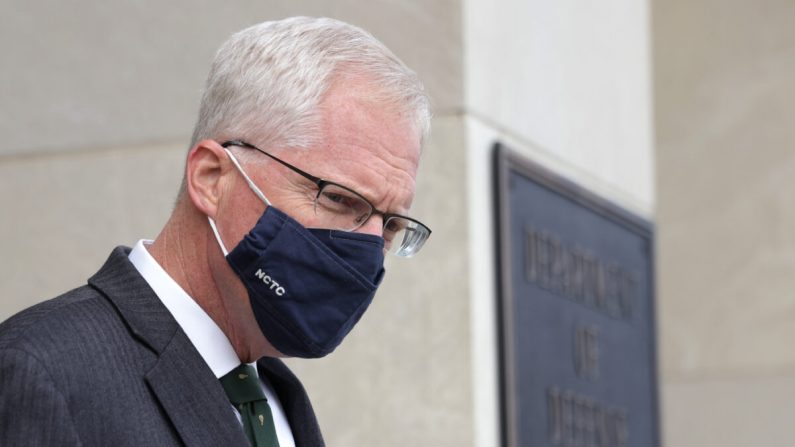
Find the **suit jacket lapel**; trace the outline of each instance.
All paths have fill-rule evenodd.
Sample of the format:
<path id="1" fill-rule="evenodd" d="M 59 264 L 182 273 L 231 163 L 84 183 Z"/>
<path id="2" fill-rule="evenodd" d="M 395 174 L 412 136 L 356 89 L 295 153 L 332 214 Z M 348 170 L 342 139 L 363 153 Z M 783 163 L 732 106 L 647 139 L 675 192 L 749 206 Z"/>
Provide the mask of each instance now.
<path id="1" fill-rule="evenodd" d="M 273 386 L 282 404 L 292 432 L 297 447 L 320 447 L 325 446 L 320 429 L 308 396 L 300 382 L 284 363 L 277 359 L 264 357 L 258 361 L 258 369 L 260 374 L 266 376 Z"/>
<path id="2" fill-rule="evenodd" d="M 187 446 L 248 445 L 248 441 L 220 384 L 185 334 L 165 307 L 128 259 L 129 248 L 117 247 L 97 274 L 89 279 L 89 284 L 105 295 L 116 308 L 135 338 L 155 352 L 159 359 L 146 374 L 147 382 L 184 442 Z"/>
<path id="3" fill-rule="evenodd" d="M 248 441 L 235 416 L 233 408 L 218 381 L 198 354 L 192 355 L 195 348 L 181 329 L 161 353 L 159 360 L 146 376 L 147 381 L 176 428 L 183 441 L 189 446 L 248 445 Z"/>

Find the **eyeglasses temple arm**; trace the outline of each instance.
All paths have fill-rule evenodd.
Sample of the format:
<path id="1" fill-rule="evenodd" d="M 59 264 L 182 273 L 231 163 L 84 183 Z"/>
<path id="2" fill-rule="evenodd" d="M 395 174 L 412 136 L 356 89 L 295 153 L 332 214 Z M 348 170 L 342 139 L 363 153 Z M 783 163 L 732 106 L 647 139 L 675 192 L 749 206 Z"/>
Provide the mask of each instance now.
<path id="1" fill-rule="evenodd" d="M 256 150 L 301 175 L 310 180 L 319 186 L 322 182 L 322 179 L 312 175 L 274 156 L 255 146 L 240 140 L 234 140 L 223 143 L 222 145 L 225 149 L 229 146 L 236 146 L 248 148 Z"/>

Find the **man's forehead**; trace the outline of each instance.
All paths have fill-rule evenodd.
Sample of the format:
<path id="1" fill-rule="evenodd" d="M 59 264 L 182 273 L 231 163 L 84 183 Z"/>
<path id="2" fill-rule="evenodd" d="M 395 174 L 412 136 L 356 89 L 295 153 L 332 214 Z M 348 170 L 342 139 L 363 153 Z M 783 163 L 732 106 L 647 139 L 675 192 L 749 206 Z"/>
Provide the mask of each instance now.
<path id="1" fill-rule="evenodd" d="M 419 161 L 419 151 L 411 146 L 397 142 L 384 143 L 379 141 L 379 137 L 359 136 L 354 142 L 343 138 L 334 138 L 316 148 L 304 151 L 300 157 L 301 161 L 312 173 L 328 180 L 336 181 L 351 187 L 361 188 L 363 193 L 385 185 L 412 189 Z"/>
<path id="2" fill-rule="evenodd" d="M 361 84 L 355 82 L 350 84 L 336 84 L 327 94 L 320 106 L 324 139 L 338 142 L 346 139 L 355 144 L 359 143 L 373 152 L 386 151 L 385 155 L 415 161 L 419 159 L 420 145 L 421 138 L 411 115 L 392 101 L 384 99 L 384 93 L 367 83 Z M 344 151 L 350 149 L 342 144 L 330 149 Z"/>

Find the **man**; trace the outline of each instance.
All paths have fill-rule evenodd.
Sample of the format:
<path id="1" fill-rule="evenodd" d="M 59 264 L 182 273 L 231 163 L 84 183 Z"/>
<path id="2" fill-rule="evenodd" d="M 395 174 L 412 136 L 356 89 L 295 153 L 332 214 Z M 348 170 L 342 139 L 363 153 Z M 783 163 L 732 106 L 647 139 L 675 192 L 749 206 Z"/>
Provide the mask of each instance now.
<path id="1" fill-rule="evenodd" d="M 208 80 L 175 209 L 157 239 L 115 249 L 103 267 L 82 287 L 26 310 L 0 325 L 0 445 L 166 446 L 171 445 L 323 446 L 323 442 L 311 405 L 300 383 L 276 357 L 319 357 L 330 353 L 361 317 L 383 276 L 383 254 L 414 255 L 431 233 L 421 222 L 405 216 L 412 202 L 420 148 L 429 123 L 428 101 L 415 74 L 370 35 L 355 27 L 329 19 L 295 18 L 253 26 L 231 37 L 217 53 Z"/>

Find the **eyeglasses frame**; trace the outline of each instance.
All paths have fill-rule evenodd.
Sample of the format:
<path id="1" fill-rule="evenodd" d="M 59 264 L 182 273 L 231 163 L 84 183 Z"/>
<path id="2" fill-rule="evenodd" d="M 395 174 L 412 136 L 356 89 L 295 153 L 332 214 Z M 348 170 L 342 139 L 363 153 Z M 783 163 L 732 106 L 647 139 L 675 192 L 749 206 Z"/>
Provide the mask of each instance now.
<path id="1" fill-rule="evenodd" d="M 360 198 L 370 207 L 371 211 L 367 218 L 352 229 L 346 231 L 354 231 L 360 228 L 374 215 L 378 215 L 382 216 L 382 229 L 386 229 L 387 222 L 393 217 L 397 217 L 411 221 L 426 229 L 428 235 L 426 239 L 431 236 L 431 229 L 418 220 L 404 215 L 382 211 L 378 209 L 365 197 L 361 194 L 348 187 L 332 181 L 326 180 L 308 173 L 301 169 L 284 161 L 273 155 L 253 145 L 242 140 L 228 140 L 220 144 L 225 150 L 231 146 L 241 147 L 255 150 L 265 155 L 314 183 L 318 190 L 315 200 L 318 200 L 323 189 L 327 185 L 333 185 L 350 192 Z"/>

